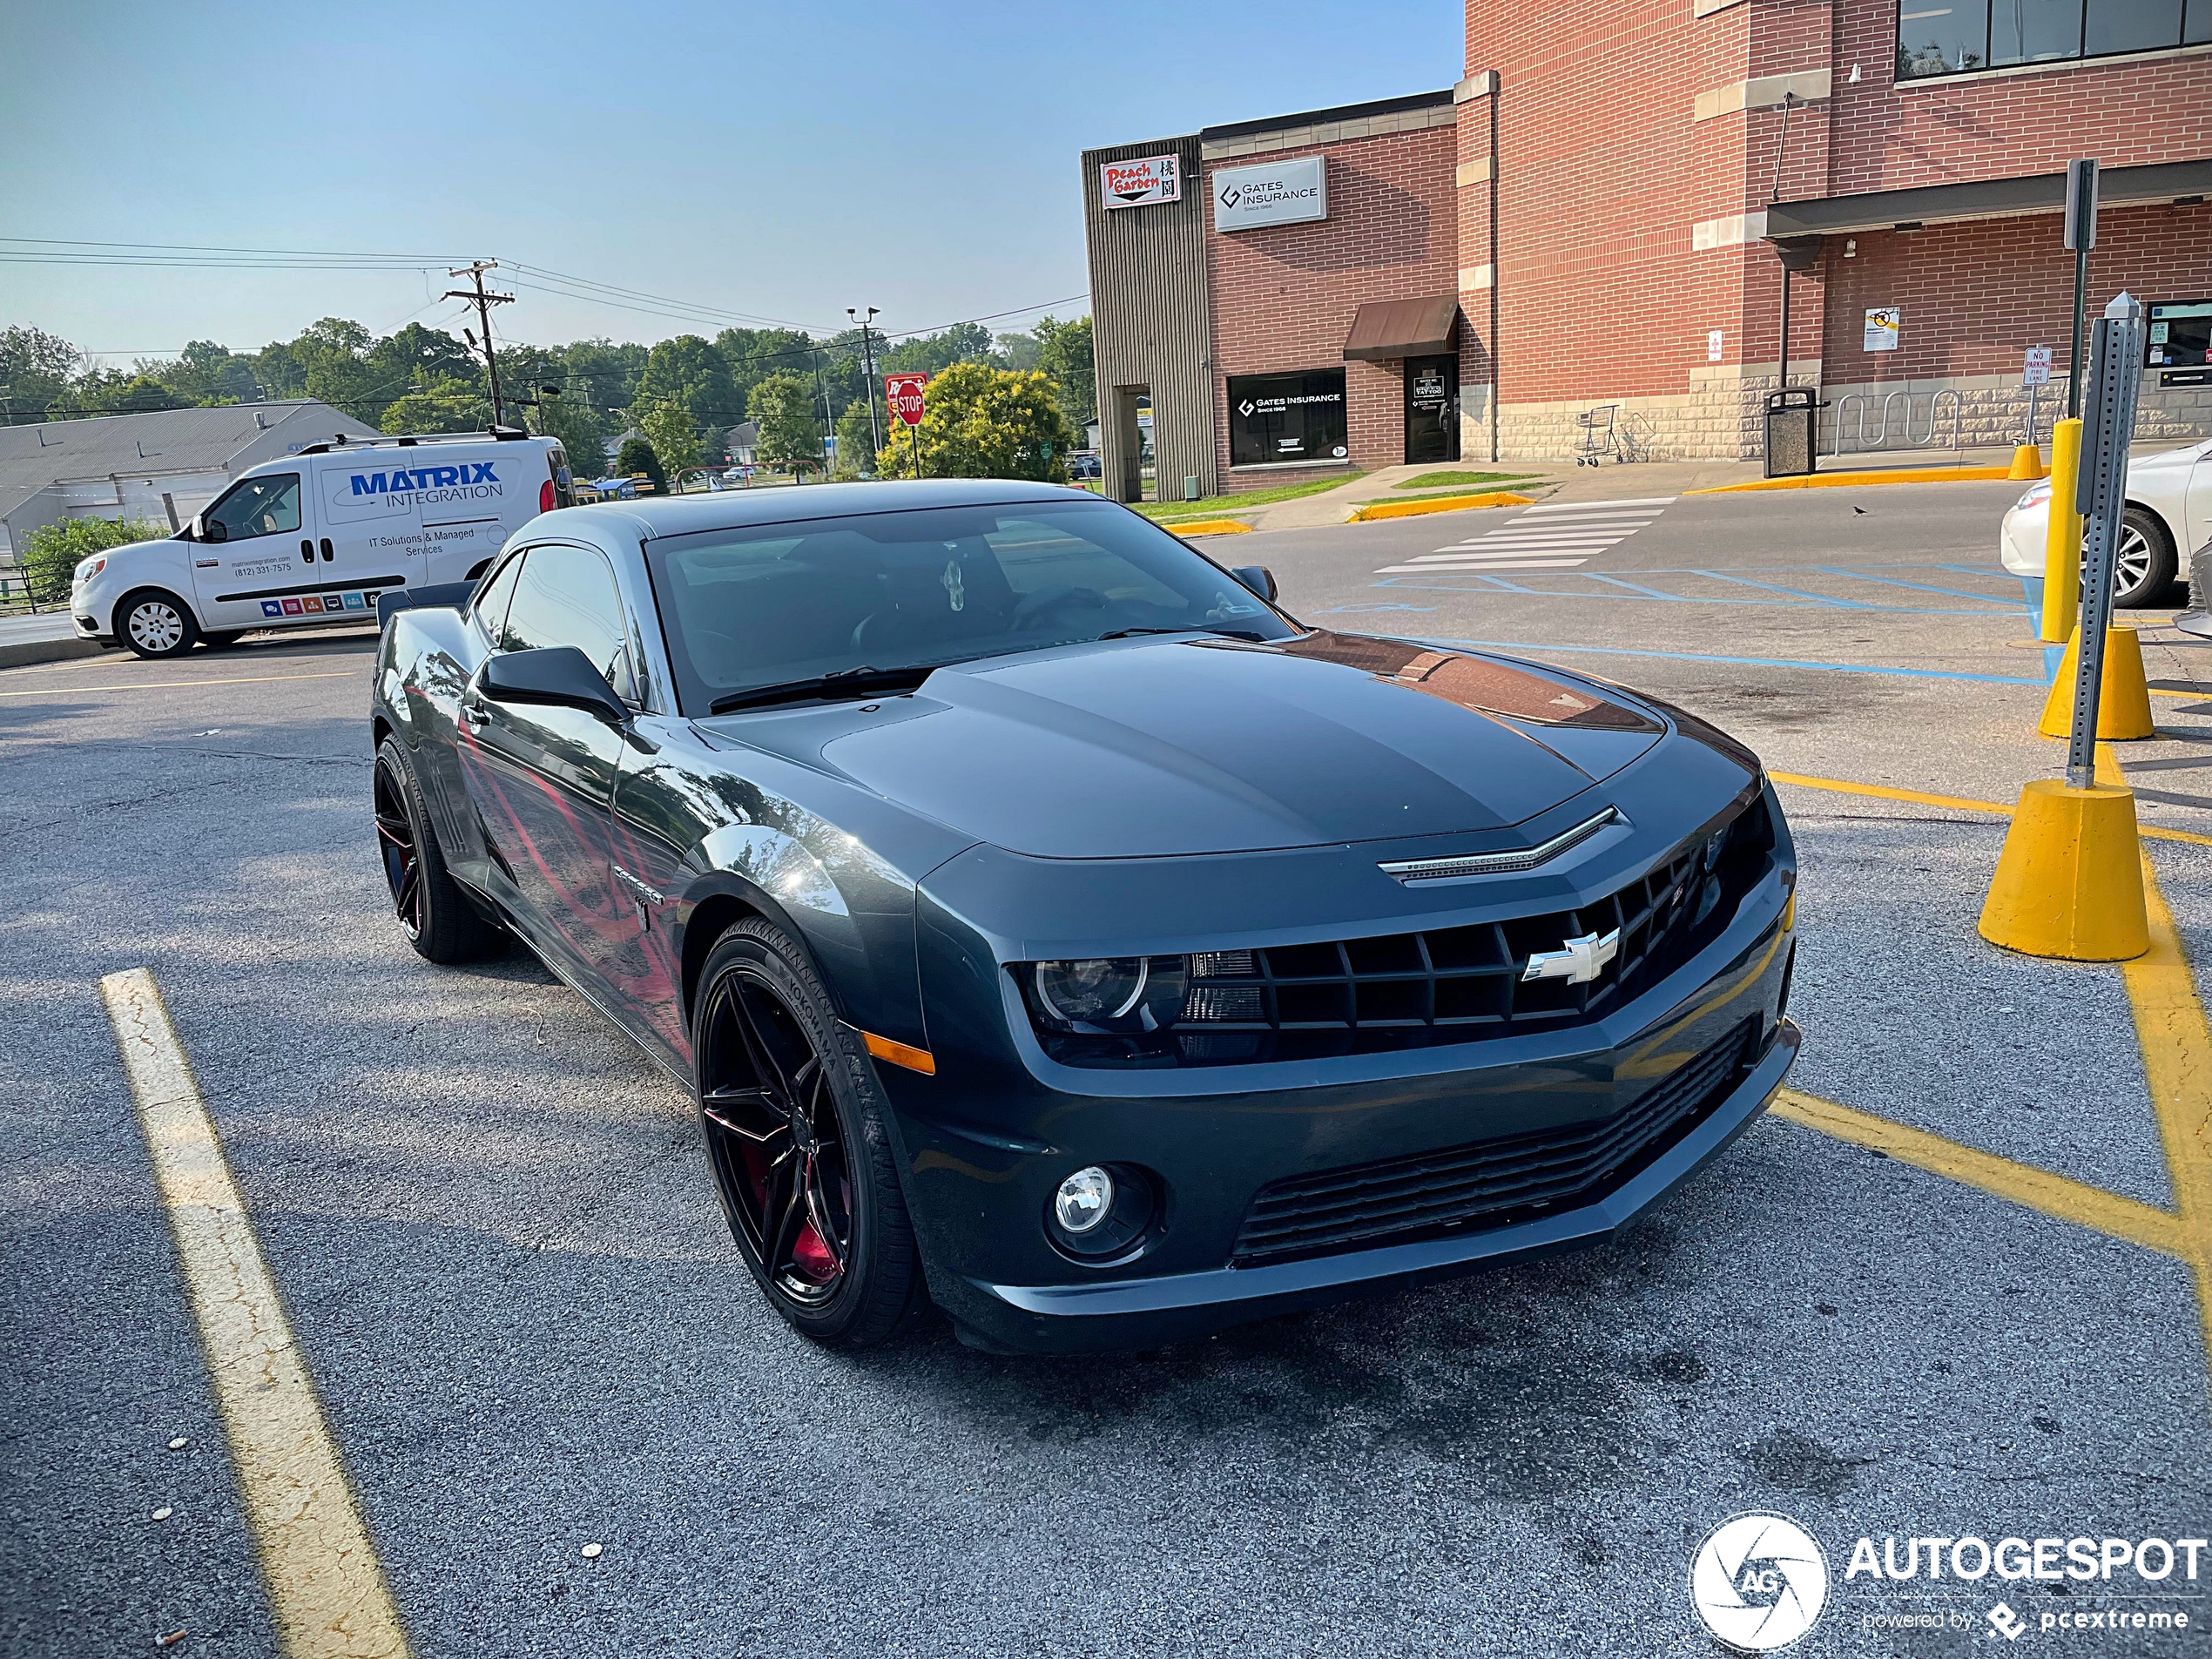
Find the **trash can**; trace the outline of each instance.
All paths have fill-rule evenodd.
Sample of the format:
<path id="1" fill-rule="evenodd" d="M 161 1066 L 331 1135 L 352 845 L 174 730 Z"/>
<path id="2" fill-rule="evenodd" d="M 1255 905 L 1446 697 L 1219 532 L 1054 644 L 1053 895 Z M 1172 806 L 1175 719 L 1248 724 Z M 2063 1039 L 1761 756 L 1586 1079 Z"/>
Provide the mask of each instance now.
<path id="1" fill-rule="evenodd" d="M 1814 471 L 1814 448 L 1817 416 L 1815 388 L 1792 386 L 1768 394 L 1765 409 L 1765 476 L 1771 477 L 1809 475 Z"/>

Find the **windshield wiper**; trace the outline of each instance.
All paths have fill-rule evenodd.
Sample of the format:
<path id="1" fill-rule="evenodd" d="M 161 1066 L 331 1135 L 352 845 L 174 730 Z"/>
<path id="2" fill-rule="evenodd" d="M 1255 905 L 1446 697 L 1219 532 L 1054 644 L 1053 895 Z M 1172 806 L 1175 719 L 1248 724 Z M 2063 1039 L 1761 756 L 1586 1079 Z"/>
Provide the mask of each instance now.
<path id="1" fill-rule="evenodd" d="M 1094 637 L 1097 640 L 1109 640 L 1143 635 L 1159 635 L 1198 632 L 1265 643 L 1265 636 L 1253 631 L 1197 625 L 1186 625 L 1178 627 L 1145 626 L 1118 629 Z"/>
<path id="2" fill-rule="evenodd" d="M 715 698 L 709 705 L 709 715 L 718 715 L 746 708 L 811 700 L 839 701 L 888 692 L 910 691 L 920 686 L 940 664 L 931 664 L 883 669 L 864 665 L 730 693 Z"/>

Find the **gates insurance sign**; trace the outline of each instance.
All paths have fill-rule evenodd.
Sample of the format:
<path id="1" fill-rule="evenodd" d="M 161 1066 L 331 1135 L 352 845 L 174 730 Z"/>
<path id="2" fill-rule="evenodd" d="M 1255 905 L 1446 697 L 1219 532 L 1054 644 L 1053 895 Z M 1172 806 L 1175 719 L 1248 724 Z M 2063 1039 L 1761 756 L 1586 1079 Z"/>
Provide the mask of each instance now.
<path id="1" fill-rule="evenodd" d="M 1229 233 L 1262 226 L 1321 220 L 1326 218 L 1325 157 L 1318 156 L 1214 171 L 1208 176 L 1213 194 L 1215 226 L 1217 232 Z"/>

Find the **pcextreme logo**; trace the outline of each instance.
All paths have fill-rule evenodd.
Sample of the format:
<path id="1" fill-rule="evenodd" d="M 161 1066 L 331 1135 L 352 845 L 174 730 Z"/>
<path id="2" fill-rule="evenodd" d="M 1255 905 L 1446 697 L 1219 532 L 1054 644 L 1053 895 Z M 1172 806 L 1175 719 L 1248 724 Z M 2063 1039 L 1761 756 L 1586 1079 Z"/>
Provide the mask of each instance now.
<path id="1" fill-rule="evenodd" d="M 1793 1644 L 1814 1627 L 1827 1601 L 1830 1577 L 1825 1557 L 1817 1542 L 1793 1520 L 1772 1513 L 1753 1512 L 1731 1517 L 1710 1532 L 1693 1556 L 1689 1575 L 1690 1602 L 1710 1632 L 1726 1646 L 1748 1653 L 1772 1652 Z"/>

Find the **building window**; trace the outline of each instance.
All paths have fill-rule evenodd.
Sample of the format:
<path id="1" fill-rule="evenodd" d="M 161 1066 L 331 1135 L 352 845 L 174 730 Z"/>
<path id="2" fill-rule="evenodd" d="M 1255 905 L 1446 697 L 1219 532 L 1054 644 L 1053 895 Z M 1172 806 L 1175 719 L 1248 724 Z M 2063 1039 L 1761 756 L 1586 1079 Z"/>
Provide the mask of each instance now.
<path id="1" fill-rule="evenodd" d="M 1991 69 L 2139 52 L 2212 41 L 2212 0 L 1898 0 L 1896 78 L 1916 79 Z"/>
<path id="2" fill-rule="evenodd" d="M 1348 453 L 1345 370 L 1337 368 L 1298 373 L 1228 377 L 1226 385 L 1232 466 L 1345 460 Z"/>

